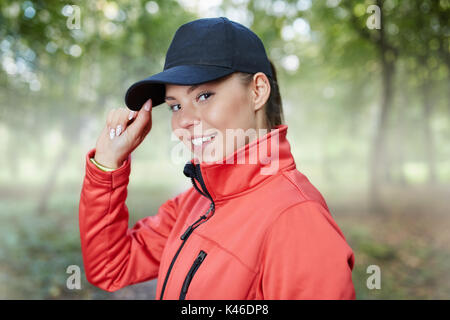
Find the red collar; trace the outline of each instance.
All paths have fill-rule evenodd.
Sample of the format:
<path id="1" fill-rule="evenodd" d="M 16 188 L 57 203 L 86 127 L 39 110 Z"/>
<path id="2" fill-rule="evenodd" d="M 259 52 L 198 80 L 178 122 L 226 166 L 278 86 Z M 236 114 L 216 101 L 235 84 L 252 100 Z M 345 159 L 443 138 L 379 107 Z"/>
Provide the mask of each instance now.
<path id="1" fill-rule="evenodd" d="M 265 135 L 236 150 L 233 154 L 224 159 L 220 162 L 203 162 L 199 163 L 197 158 L 191 159 L 190 163 L 193 165 L 199 165 L 200 171 L 206 188 L 214 202 L 233 197 L 245 192 L 255 187 L 265 181 L 272 178 L 283 170 L 296 168 L 296 164 L 290 150 L 290 145 L 286 137 L 288 126 L 283 124 L 275 127 Z M 197 184 L 202 191 L 202 188 L 198 182 Z"/>

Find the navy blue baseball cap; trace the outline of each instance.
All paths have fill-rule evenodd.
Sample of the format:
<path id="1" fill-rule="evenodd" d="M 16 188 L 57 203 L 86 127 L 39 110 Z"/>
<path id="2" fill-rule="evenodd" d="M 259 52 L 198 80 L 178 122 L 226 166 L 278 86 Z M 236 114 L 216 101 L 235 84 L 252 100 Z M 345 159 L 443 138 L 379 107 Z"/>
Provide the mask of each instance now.
<path id="1" fill-rule="evenodd" d="M 273 79 L 270 63 L 262 42 L 258 36 L 251 30 L 239 23 L 232 21 L 225 17 L 205 18 L 192 21 L 180 26 L 176 32 L 167 52 L 163 71 L 133 84 L 126 92 L 125 101 L 128 108 L 135 111 L 139 110 L 146 101 L 151 98 L 153 107 L 162 104 L 165 100 L 165 84 L 190 85 L 199 84 L 215 80 L 237 71 L 249 73 L 263 72 L 267 76 Z"/>

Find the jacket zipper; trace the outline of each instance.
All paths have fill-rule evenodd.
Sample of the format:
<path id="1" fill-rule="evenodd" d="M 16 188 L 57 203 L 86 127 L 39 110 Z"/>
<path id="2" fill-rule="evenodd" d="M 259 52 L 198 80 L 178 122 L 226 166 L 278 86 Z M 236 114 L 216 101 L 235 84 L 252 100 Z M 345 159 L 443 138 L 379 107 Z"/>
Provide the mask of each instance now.
<path id="1" fill-rule="evenodd" d="M 177 258 L 181 250 L 194 229 L 195 229 L 203 223 L 207 221 L 210 213 L 214 214 L 215 210 L 215 204 L 211 196 L 207 190 L 202 177 L 199 164 L 194 165 L 190 163 L 185 165 L 184 173 L 185 175 L 191 177 L 191 181 L 196 190 L 201 194 L 209 199 L 210 199 L 211 203 L 209 208 L 205 214 L 203 215 L 191 225 L 187 228 L 180 238 L 182 241 L 172 260 L 167 272 L 161 291 L 160 300 L 162 300 L 169 276 Z M 194 179 L 198 180 L 203 190 L 203 193 L 196 185 Z"/>
<path id="2" fill-rule="evenodd" d="M 198 255 L 190 269 L 183 283 L 179 298 L 180 300 L 184 300 L 193 277 L 200 266 L 204 260 L 207 254 L 207 253 L 202 250 L 201 250 Z"/>

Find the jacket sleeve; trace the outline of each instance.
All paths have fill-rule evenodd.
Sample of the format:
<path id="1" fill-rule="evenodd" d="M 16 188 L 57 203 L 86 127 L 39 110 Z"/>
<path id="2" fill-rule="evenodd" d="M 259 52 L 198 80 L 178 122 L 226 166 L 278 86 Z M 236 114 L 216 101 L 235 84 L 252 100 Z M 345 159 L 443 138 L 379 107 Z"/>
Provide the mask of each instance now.
<path id="1" fill-rule="evenodd" d="M 79 225 L 81 245 L 84 266 L 87 279 L 90 283 L 104 290 L 112 292 L 129 285 L 152 279 L 157 277 L 161 256 L 167 239 L 176 220 L 177 204 L 177 197 L 168 200 L 160 207 L 156 215 L 147 217 L 140 220 L 131 228 L 128 227 L 129 214 L 125 203 L 127 196 L 127 187 L 129 182 L 131 154 L 121 167 L 111 172 L 106 172 L 99 169 L 89 160 L 96 153 L 94 148 L 87 153 L 85 161 L 86 170 L 81 192 L 79 207 Z"/>
<path id="2" fill-rule="evenodd" d="M 262 251 L 262 264 L 259 276 L 260 284 L 256 299 L 285 300 L 355 299 L 355 293 L 352 278 L 352 271 L 354 263 L 354 255 L 340 230 L 327 210 L 318 203 L 313 201 L 307 201 L 293 206 L 281 213 L 268 231 Z"/>

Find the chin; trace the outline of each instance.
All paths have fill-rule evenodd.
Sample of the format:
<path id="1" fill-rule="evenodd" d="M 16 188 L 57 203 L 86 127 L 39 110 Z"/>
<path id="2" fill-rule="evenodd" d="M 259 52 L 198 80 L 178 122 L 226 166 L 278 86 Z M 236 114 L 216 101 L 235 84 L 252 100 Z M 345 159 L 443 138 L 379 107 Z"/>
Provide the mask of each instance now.
<path id="1" fill-rule="evenodd" d="M 201 160 L 201 162 L 213 162 L 217 161 L 216 157 L 207 156 L 203 156 L 203 157 L 199 155 L 195 154 L 194 154 L 197 159 Z"/>
<path id="2" fill-rule="evenodd" d="M 217 153 L 215 150 L 211 152 L 206 152 L 202 154 L 201 154 L 194 152 L 193 153 L 194 156 L 202 162 L 216 162 L 216 161 L 220 160 Z"/>

